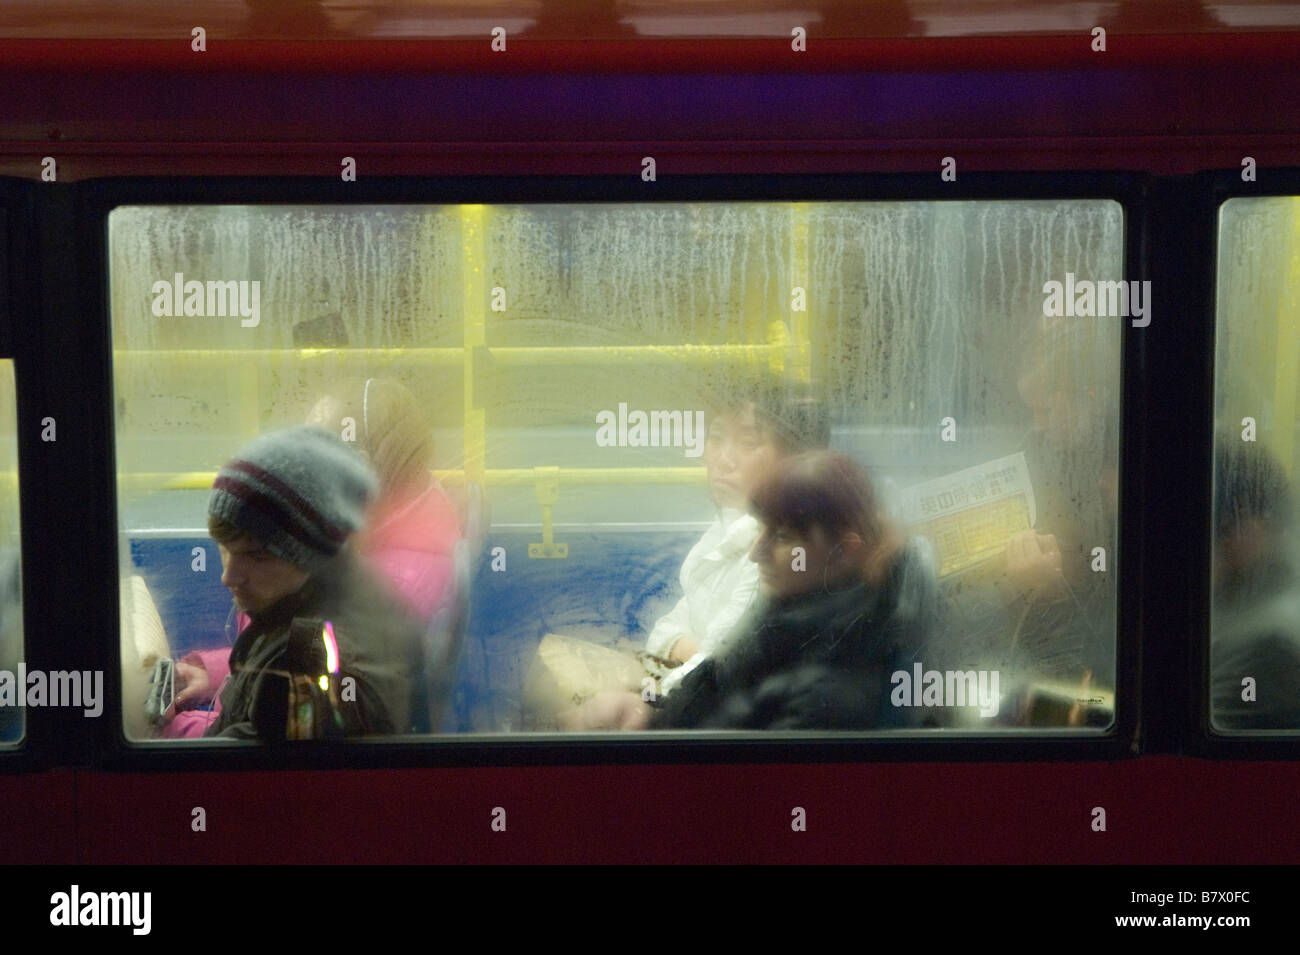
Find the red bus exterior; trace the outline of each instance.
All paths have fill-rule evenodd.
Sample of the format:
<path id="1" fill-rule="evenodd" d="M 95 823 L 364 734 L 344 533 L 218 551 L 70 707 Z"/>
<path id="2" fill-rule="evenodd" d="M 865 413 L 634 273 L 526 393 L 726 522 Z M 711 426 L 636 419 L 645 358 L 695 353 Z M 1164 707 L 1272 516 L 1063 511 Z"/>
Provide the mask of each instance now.
<path id="1" fill-rule="evenodd" d="M 654 155 L 661 176 L 862 175 L 865 196 L 880 173 L 939 174 L 941 158 L 956 157 L 958 174 L 1122 171 L 1161 178 L 1240 168 L 1244 156 L 1255 158 L 1262 187 L 1274 170 L 1300 167 L 1300 32 L 1284 24 L 1244 29 L 1206 19 L 1186 21 L 1184 7 L 1108 25 L 1105 51 L 1069 17 L 1027 33 L 929 35 L 919 8 L 895 23 L 852 12 L 857 4 L 822 2 L 804 54 L 790 51 L 790 37 L 630 37 L 614 18 L 562 17 L 492 53 L 487 36 L 440 38 L 416 25 L 400 40 L 376 35 L 365 16 L 330 19 L 330 4 L 308 4 L 248 35 L 228 4 L 189 4 L 182 23 L 145 3 L 102 2 L 76 21 L 39 23 L 35 5 L 10 2 L 0 14 L 0 175 L 40 185 L 43 156 L 56 157 L 60 183 L 119 177 L 330 177 L 352 155 L 361 177 L 639 176 L 641 156 Z M 456 862 L 1284 863 L 1300 858 L 1300 828 L 1291 824 L 1300 765 L 1293 757 L 1237 759 L 1187 743 L 1193 679 L 1172 704 L 1154 701 L 1156 659 L 1144 650 L 1142 727 L 1124 759 L 1031 761 L 972 754 L 961 761 L 695 763 L 585 756 L 586 765 L 530 765 L 523 757 L 450 767 L 140 772 L 57 764 L 0 771 L 0 857 L 14 863 Z M 1140 587 L 1163 607 L 1176 606 L 1170 570 Z M 1159 534 L 1159 502 L 1144 497 L 1143 533 Z M 210 21 L 206 52 L 192 51 L 190 28 Z M 201 805 L 208 831 L 192 834 L 185 823 Z M 791 832 L 791 808 L 807 810 L 807 832 Z M 494 807 L 508 811 L 507 834 L 490 828 Z M 1093 831 L 1091 812 L 1105 807 L 1107 831 Z M 382 20 L 385 3 L 351 5 Z M 976 16 L 983 5 L 968 1 L 955 9 Z M 1160 618 L 1146 605 L 1136 628 Z"/>

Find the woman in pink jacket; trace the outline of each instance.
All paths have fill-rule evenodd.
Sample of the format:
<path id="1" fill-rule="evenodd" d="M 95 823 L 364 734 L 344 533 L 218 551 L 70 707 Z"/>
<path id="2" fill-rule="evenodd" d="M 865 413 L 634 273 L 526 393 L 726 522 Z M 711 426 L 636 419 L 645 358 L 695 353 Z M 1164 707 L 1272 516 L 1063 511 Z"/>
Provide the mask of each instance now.
<path id="1" fill-rule="evenodd" d="M 306 422 L 339 434 L 365 457 L 380 477 L 380 492 L 356 541 L 357 549 L 390 585 L 394 593 L 426 623 L 450 600 L 453 577 L 453 550 L 462 533 L 457 511 L 431 472 L 433 457 L 432 429 L 411 392 L 392 379 L 349 379 L 315 404 Z M 176 715 L 161 732 L 167 738 L 199 737 L 219 711 L 219 690 L 229 673 L 230 646 L 190 653 L 177 663 Z M 246 613 L 231 614 L 236 618 L 226 625 L 230 642 L 250 623 Z M 196 709 L 212 701 L 214 710 Z"/>
<path id="2" fill-rule="evenodd" d="M 457 511 L 432 473 L 434 449 L 430 424 L 413 395 L 395 380 L 372 378 L 345 382 L 333 395 L 318 402 L 307 422 L 345 434 L 355 428 L 356 447 L 374 468 L 380 479 L 380 493 L 358 538 L 358 549 L 391 583 L 398 597 L 410 606 L 422 620 L 427 620 L 450 599 L 453 551 L 462 534 Z"/>

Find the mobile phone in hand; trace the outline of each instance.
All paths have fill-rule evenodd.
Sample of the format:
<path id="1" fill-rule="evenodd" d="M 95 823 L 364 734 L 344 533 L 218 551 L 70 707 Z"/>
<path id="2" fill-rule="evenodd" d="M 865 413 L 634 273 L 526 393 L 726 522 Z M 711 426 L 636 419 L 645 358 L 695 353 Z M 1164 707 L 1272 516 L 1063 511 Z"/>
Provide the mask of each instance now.
<path id="1" fill-rule="evenodd" d="M 171 719 L 175 711 L 175 665 L 173 659 L 165 658 L 157 661 L 152 672 L 150 691 L 146 701 L 146 713 L 157 726 L 163 724 Z"/>

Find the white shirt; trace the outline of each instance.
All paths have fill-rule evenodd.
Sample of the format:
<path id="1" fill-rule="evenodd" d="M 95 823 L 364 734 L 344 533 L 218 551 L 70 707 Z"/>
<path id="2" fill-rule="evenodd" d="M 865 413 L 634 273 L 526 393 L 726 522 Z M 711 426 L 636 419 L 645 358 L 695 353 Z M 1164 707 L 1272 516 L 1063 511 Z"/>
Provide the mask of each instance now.
<path id="1" fill-rule="evenodd" d="M 660 692 L 666 696 L 692 670 L 723 645 L 756 596 L 759 583 L 758 565 L 748 559 L 748 553 L 761 533 L 757 519 L 737 510 L 725 509 L 688 554 L 682 566 L 680 580 L 684 595 L 673 610 L 658 620 L 647 639 L 646 652 L 666 659 L 678 637 L 684 634 L 692 636 L 699 643 L 699 651 L 661 681 Z"/>

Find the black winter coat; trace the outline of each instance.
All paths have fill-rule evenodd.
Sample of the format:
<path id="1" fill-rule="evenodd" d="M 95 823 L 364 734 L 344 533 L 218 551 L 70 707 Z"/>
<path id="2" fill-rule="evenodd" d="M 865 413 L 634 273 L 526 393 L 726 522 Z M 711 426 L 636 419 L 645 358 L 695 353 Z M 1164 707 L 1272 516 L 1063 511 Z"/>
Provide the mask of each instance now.
<path id="1" fill-rule="evenodd" d="M 913 540 L 896 561 L 882 587 L 859 583 L 843 591 L 812 593 L 765 603 L 741 626 L 744 631 L 719 655 L 703 661 L 658 708 L 651 721 L 652 728 L 692 728 L 802 730 L 870 729 L 904 725 L 906 712 L 889 706 L 892 672 L 909 667 L 923 644 L 935 613 L 936 585 L 919 541 Z"/>
<path id="2" fill-rule="evenodd" d="M 1293 729 L 1300 727 L 1300 578 L 1294 553 L 1283 553 L 1253 571 L 1247 579 L 1215 590 L 1211 622 L 1212 710 L 1213 723 L 1224 730 Z M 1243 678 L 1254 678 L 1254 700 L 1243 701 Z"/>
<path id="3" fill-rule="evenodd" d="M 339 687 L 348 676 L 355 680 L 355 700 L 339 701 L 343 736 L 403 733 L 409 730 L 412 683 L 419 671 L 421 625 L 388 592 L 370 570 L 345 550 L 307 580 L 303 587 L 258 615 L 250 614 L 251 623 L 239 634 L 230 654 L 231 674 L 220 695 L 223 710 L 204 735 L 243 738 L 281 739 L 284 735 L 284 703 L 288 684 L 282 673 L 314 675 L 321 673 L 319 660 L 311 658 L 301 637 L 320 633 L 326 619 L 331 622 L 339 650 Z M 309 651 L 316 651 L 315 641 L 310 642 Z"/>

